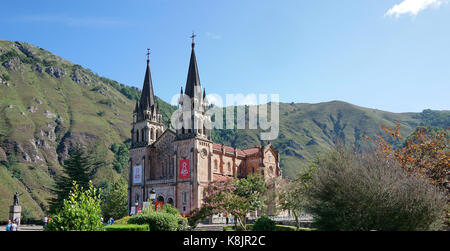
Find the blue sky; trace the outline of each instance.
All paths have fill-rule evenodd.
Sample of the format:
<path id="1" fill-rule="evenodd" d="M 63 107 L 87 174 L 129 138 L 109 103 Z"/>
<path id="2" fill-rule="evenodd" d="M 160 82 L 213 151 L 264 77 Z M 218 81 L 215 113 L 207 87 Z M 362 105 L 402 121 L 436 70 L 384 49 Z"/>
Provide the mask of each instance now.
<path id="1" fill-rule="evenodd" d="M 444 0 L 328 0 L 312 1 L 290 0 L 277 1 L 255 0 L 196 0 L 96 1 L 28 1 L 24 4 L 19 4 L 15 1 L 6 0 L 1 3 L 0 30 L 0 39 L 27 42 L 43 48 L 106 77 L 141 88 L 145 72 L 146 48 L 151 48 L 151 67 L 155 93 L 168 102 L 185 85 L 190 53 L 190 36 L 193 30 L 198 35 L 196 39 L 196 51 L 201 81 L 207 92 L 221 95 L 239 93 L 246 95 L 252 93 L 279 94 L 281 102 L 314 103 L 341 100 L 360 106 L 396 112 L 417 112 L 427 109 L 450 110 L 450 3 Z"/>

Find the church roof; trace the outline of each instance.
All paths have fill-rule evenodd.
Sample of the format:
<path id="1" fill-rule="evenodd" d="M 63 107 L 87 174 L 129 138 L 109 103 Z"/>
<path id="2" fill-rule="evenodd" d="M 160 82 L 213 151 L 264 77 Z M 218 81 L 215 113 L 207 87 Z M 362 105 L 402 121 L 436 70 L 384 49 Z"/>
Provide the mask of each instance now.
<path id="1" fill-rule="evenodd" d="M 194 46 L 195 48 L 195 43 L 192 43 L 192 48 L 190 61 L 188 73 L 185 90 L 185 94 L 192 98 L 195 97 L 199 99 L 201 98 L 201 87 L 199 74 L 198 69 Z"/>
<path id="2" fill-rule="evenodd" d="M 149 59 L 147 59 L 147 66 L 144 81 L 141 97 L 139 103 L 139 107 L 144 110 L 148 108 L 152 108 L 155 104 L 155 98 L 153 90 L 152 80 L 151 75 L 149 63 Z"/>
<path id="3" fill-rule="evenodd" d="M 240 149 L 234 148 L 227 146 L 214 143 L 213 144 L 213 149 L 216 150 L 220 151 L 224 150 L 227 152 L 234 152 L 236 149 L 237 154 L 245 156 L 252 155 L 257 153 L 260 151 L 260 147 L 256 147 L 242 150 Z"/>

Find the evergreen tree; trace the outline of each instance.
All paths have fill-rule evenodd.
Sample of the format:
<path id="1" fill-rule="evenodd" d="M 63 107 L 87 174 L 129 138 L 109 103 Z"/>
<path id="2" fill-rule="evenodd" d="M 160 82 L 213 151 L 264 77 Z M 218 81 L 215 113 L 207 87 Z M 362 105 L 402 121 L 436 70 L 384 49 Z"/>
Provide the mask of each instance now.
<path id="1" fill-rule="evenodd" d="M 93 165 L 92 160 L 87 156 L 85 154 L 82 148 L 76 145 L 73 149 L 68 159 L 64 161 L 63 170 L 64 174 L 56 178 L 56 184 L 55 189 L 51 190 L 56 194 L 56 197 L 49 200 L 50 207 L 49 212 L 52 213 L 56 213 L 62 208 L 64 199 L 68 197 L 70 192 L 73 187 L 74 180 L 81 188 L 87 189 L 89 186 L 90 177 L 89 176 L 90 171 Z"/>
<path id="2" fill-rule="evenodd" d="M 105 196 L 104 202 L 102 206 L 103 215 L 105 216 L 105 219 L 112 217 L 115 219 L 119 219 L 128 215 L 128 189 L 127 182 L 121 177 L 117 182 L 115 182 L 110 190 Z"/>

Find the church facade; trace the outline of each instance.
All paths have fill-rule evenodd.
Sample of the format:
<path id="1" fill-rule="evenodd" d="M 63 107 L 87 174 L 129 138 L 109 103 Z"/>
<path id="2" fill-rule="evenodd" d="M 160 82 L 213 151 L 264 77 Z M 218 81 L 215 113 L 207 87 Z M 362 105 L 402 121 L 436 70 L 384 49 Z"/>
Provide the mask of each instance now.
<path id="1" fill-rule="evenodd" d="M 172 204 L 184 215 L 188 215 L 193 209 L 201 207 L 205 189 L 210 182 L 230 178 L 244 178 L 251 173 L 261 175 L 266 180 L 281 178 L 280 156 L 277 150 L 270 144 L 247 149 L 238 149 L 215 143 L 211 139 L 211 132 L 207 126 L 211 121 L 211 117 L 205 112 L 209 105 L 204 88 L 202 92 L 194 47 L 196 43 L 192 42 L 192 48 L 185 90 L 181 89 L 179 104 L 183 110 L 189 114 L 188 120 L 181 115 L 175 122 L 181 124 L 176 129 L 164 127 L 161 114 L 154 95 L 149 60 L 148 58 L 141 98 L 136 104 L 133 114 L 133 120 L 131 132 L 132 138 L 132 145 L 130 152 L 128 198 L 129 212 L 134 213 L 137 207 L 141 207 L 150 199 L 150 191 L 156 191 L 156 201 Z"/>

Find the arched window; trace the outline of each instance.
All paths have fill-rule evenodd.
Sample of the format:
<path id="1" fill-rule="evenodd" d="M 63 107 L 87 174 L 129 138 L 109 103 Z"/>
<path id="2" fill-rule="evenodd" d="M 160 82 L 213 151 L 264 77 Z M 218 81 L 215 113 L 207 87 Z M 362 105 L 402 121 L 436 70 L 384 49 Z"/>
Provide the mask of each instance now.
<path id="1" fill-rule="evenodd" d="M 151 127 L 151 132 L 150 136 L 153 141 L 154 139 L 154 135 L 153 137 L 154 133 L 154 129 L 152 128 Z"/>
<path id="2" fill-rule="evenodd" d="M 172 198 L 168 198 L 167 203 L 173 206 L 174 204 L 173 199 Z"/>
<path id="3" fill-rule="evenodd" d="M 185 134 L 185 130 L 183 126 L 182 129 L 182 134 Z"/>
<path id="4" fill-rule="evenodd" d="M 231 166 L 229 162 L 227 165 L 228 172 L 231 173 Z"/>
<path id="5" fill-rule="evenodd" d="M 144 130 L 146 129 L 142 129 L 141 134 L 141 136 L 142 140 L 140 141 L 144 142 L 145 140 L 145 135 Z"/>
<path id="6" fill-rule="evenodd" d="M 217 171 L 217 160 L 214 160 L 213 165 L 213 170 L 216 171 Z"/>
<path id="7" fill-rule="evenodd" d="M 139 142 L 139 131 L 137 128 L 136 133 L 136 142 Z"/>

